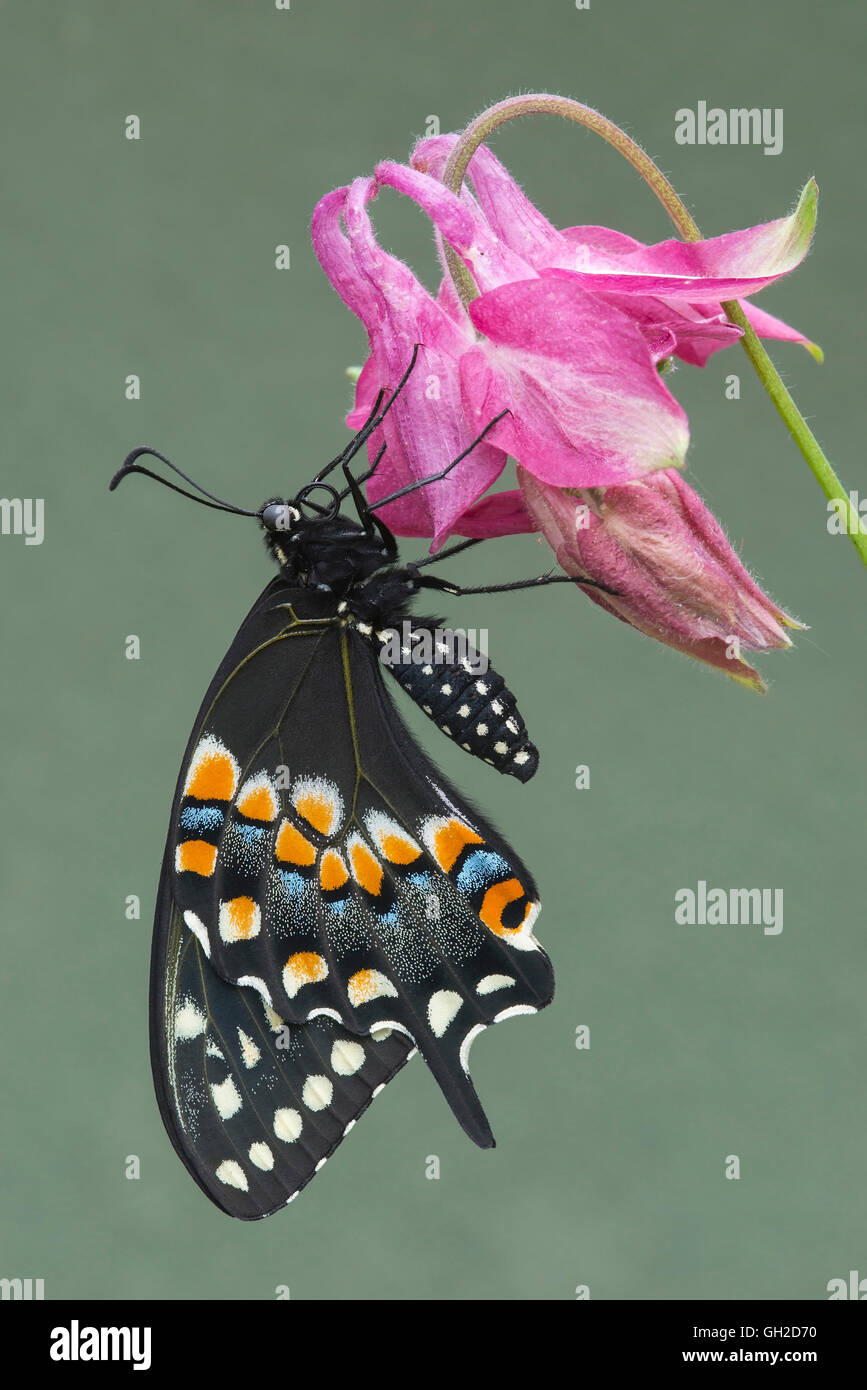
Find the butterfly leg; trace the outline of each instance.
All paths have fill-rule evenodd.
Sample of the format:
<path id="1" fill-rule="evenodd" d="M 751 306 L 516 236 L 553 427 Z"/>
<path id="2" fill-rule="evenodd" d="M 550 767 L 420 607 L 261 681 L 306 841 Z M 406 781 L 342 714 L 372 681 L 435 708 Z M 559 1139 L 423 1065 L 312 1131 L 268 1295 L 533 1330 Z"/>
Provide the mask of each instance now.
<path id="1" fill-rule="evenodd" d="M 485 439 L 488 434 L 510 411 L 504 410 L 492 419 L 475 439 L 454 459 L 441 470 L 424 478 L 416 480 L 373 503 L 368 504 L 370 511 L 374 511 L 434 482 L 442 480 Z"/>
<path id="2" fill-rule="evenodd" d="M 384 454 L 387 446 L 383 443 L 377 454 L 371 467 L 361 479 L 356 479 L 351 472 L 349 459 L 343 463 L 343 471 L 349 487 L 340 495 L 340 501 L 351 495 L 360 520 L 368 533 L 372 533 L 375 526 L 383 542 L 385 557 L 389 564 L 397 558 L 398 548 L 394 535 L 382 520 L 373 514 L 361 489 L 360 484 L 366 478 L 372 475 Z"/>
<path id="3" fill-rule="evenodd" d="M 533 588 L 543 587 L 550 584 L 564 583 L 595 588 L 603 592 L 616 596 L 619 592 L 598 581 L 565 575 L 553 575 L 549 573 L 529 579 L 500 584 L 474 587 L 458 586 L 432 576 L 421 576 L 416 581 L 418 587 L 436 589 L 457 596 L 500 593 Z"/>

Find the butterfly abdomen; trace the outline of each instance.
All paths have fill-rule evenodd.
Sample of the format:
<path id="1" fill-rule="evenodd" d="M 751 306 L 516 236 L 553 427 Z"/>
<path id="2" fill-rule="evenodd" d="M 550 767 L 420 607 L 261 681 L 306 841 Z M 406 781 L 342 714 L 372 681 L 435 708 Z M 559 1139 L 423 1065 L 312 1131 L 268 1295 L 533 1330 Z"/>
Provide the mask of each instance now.
<path id="1" fill-rule="evenodd" d="M 390 629 L 379 632 L 380 658 L 410 696 L 445 734 L 467 751 L 524 783 L 534 775 L 539 763 L 539 752 L 529 738 L 515 698 L 500 675 L 489 666 L 486 656 L 467 643 L 460 634 L 439 628 L 404 624 L 404 630 Z"/>

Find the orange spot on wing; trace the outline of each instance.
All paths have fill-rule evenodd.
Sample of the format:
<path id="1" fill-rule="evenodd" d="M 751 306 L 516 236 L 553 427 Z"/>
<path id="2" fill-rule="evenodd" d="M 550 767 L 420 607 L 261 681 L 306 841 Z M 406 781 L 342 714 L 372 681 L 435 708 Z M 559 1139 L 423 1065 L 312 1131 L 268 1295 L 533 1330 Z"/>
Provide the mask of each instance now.
<path id="1" fill-rule="evenodd" d="M 353 876 L 358 884 L 373 896 L 378 895 L 382 886 L 383 872 L 379 863 L 364 845 L 356 842 L 350 849 L 350 857 Z"/>
<path id="2" fill-rule="evenodd" d="M 237 809 L 244 815 L 249 818 L 264 822 L 272 821 L 276 817 L 277 811 L 276 800 L 269 786 L 259 786 L 248 792 L 237 801 Z"/>
<path id="3" fill-rule="evenodd" d="M 397 995 L 397 991 L 392 983 L 379 971 L 372 969 L 363 969 L 352 975 L 347 984 L 347 991 L 350 1002 L 355 1007 L 379 997 Z"/>
<path id="4" fill-rule="evenodd" d="M 295 803 L 297 811 L 315 829 L 323 834 L 329 834 L 333 828 L 335 816 L 335 809 L 331 800 L 326 796 L 317 792 L 308 792 L 299 796 Z"/>
<path id="5" fill-rule="evenodd" d="M 382 851 L 387 859 L 392 863 L 404 865 L 414 862 L 420 856 L 420 849 L 407 838 L 397 833 L 392 832 L 384 834 L 381 844 Z"/>
<path id="6" fill-rule="evenodd" d="M 313 952 L 295 953 L 287 962 L 285 968 L 294 978 L 298 985 L 323 980 L 328 974 L 326 962 L 322 956 Z"/>
<path id="7" fill-rule="evenodd" d="M 492 931 L 501 937 L 519 931 L 530 909 L 528 905 L 521 923 L 513 928 L 505 928 L 502 923 L 502 914 L 508 904 L 525 895 L 523 887 L 517 879 L 512 878 L 493 885 L 487 890 L 479 914 L 481 921 Z"/>
<path id="8" fill-rule="evenodd" d="M 231 757 L 226 753 L 214 751 L 206 753 L 199 759 L 186 790 L 187 794 L 201 800 L 230 800 L 235 790 L 235 773 Z"/>
<path id="9" fill-rule="evenodd" d="M 348 881 L 348 872 L 340 855 L 332 849 L 327 849 L 323 855 L 320 866 L 320 884 L 323 890 L 332 890 L 341 888 Z"/>
<path id="10" fill-rule="evenodd" d="M 275 853 L 277 858 L 282 861 L 308 867 L 314 864 L 316 856 L 315 847 L 289 822 L 284 820 L 280 828 L 275 845 Z"/>
<path id="11" fill-rule="evenodd" d="M 483 839 L 467 825 L 456 819 L 451 819 L 436 830 L 434 838 L 434 857 L 441 868 L 446 872 L 450 871 L 466 845 L 484 843 Z"/>
<path id="12" fill-rule="evenodd" d="M 237 939 L 248 939 L 253 933 L 253 929 L 256 923 L 257 910 L 255 902 L 251 898 L 244 896 L 240 896 L 231 900 L 225 904 L 225 910 Z"/>
<path id="13" fill-rule="evenodd" d="M 211 876 L 214 871 L 217 855 L 216 847 L 202 840 L 188 840 L 180 843 L 177 848 L 176 867 L 178 871 L 187 872 L 193 872 L 202 876 Z"/>

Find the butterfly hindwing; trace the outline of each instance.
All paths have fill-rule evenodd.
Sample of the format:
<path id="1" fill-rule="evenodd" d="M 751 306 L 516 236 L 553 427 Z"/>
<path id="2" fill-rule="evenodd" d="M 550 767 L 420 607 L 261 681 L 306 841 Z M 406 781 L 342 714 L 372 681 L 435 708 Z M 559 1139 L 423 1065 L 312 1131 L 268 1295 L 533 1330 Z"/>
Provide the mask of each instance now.
<path id="1" fill-rule="evenodd" d="M 157 1091 L 163 1116 L 177 1151 L 200 1186 L 228 1214 L 247 1220 L 266 1216 L 292 1200 L 321 1167 L 377 1093 L 412 1055 L 413 1045 L 404 1035 L 385 1030 L 373 1037 L 357 1038 L 326 1016 L 299 1027 L 285 1024 L 253 988 L 228 985 L 212 968 L 200 942 L 185 927 L 178 911 L 174 908 L 159 976 L 159 1030 L 154 1032 Z"/>
<path id="2" fill-rule="evenodd" d="M 534 882 L 513 852 L 434 770 L 401 722 L 384 688 L 377 650 L 354 630 L 338 625 L 331 596 L 293 590 L 277 579 L 254 606 L 212 684 L 190 741 L 173 809 L 160 902 L 153 977 L 154 1061 L 163 1114 L 179 1152 L 210 1195 L 233 1214 L 263 1215 L 300 1188 L 379 1088 L 418 1046 L 464 1128 L 480 1145 L 494 1142 L 468 1074 L 469 1045 L 482 1028 L 510 1014 L 536 1011 L 553 995 L 550 963 L 531 933 L 537 907 Z M 272 1118 L 277 1110 L 295 1110 L 320 1139 L 307 1148 L 280 1146 Z M 261 1031 L 272 1018 L 296 1041 L 291 1049 L 266 1048 L 243 1022 L 255 1018 Z M 209 1023 L 200 1037 L 185 1038 L 174 1020 L 189 1001 Z M 352 1079 L 326 1065 L 338 1043 L 360 1064 Z M 245 1065 L 243 1031 L 267 1063 L 260 1082 Z M 315 1116 L 303 1099 L 309 1077 L 326 1077 L 307 1091 L 322 1106 Z M 273 1169 L 256 1169 L 255 1154 L 267 1162 L 266 1148 L 274 1158 Z M 260 1105 L 258 1087 L 280 1103 Z M 316 1054 L 327 1058 L 320 1071 L 310 1072 Z"/>

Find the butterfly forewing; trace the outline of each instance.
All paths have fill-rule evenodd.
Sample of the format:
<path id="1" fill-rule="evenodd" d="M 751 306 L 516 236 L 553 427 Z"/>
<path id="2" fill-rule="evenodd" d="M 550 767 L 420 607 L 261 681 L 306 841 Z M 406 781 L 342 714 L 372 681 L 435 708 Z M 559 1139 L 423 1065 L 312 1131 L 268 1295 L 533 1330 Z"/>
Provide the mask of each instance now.
<path id="1" fill-rule="evenodd" d="M 417 1044 L 463 1127 L 482 1146 L 494 1142 L 468 1075 L 469 1046 L 482 1027 L 509 1014 L 533 1011 L 551 1000 L 551 966 L 531 932 L 537 909 L 534 883 L 514 853 L 438 774 L 404 728 L 385 690 L 375 647 L 337 619 L 332 596 L 290 589 L 279 579 L 267 588 L 244 623 L 209 691 L 189 745 L 174 806 L 162 888 L 154 987 L 158 1088 L 186 1161 L 213 1199 L 236 1215 L 263 1215 L 296 1192 Z M 278 1110 L 299 1115 L 299 1138 L 284 1139 L 297 1122 L 274 1128 Z M 261 1074 L 247 1064 L 243 1034 L 260 1054 Z M 292 1046 L 277 1048 L 270 1024 L 284 1028 Z M 206 1029 L 187 1037 L 201 1015 Z M 346 1057 L 359 1063 L 350 1077 Z"/>

